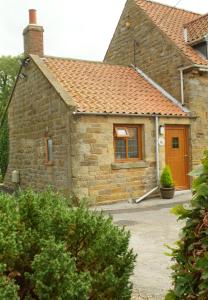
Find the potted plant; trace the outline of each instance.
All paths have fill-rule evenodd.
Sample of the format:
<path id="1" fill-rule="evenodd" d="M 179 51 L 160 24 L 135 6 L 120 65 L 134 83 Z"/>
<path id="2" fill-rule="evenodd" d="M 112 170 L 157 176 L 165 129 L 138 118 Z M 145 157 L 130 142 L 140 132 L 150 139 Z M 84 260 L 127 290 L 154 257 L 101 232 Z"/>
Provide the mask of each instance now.
<path id="1" fill-rule="evenodd" d="M 175 188 L 173 179 L 171 170 L 169 166 L 165 166 L 165 167 L 162 172 L 160 180 L 160 189 L 161 197 L 164 199 L 172 199 L 174 196 Z"/>

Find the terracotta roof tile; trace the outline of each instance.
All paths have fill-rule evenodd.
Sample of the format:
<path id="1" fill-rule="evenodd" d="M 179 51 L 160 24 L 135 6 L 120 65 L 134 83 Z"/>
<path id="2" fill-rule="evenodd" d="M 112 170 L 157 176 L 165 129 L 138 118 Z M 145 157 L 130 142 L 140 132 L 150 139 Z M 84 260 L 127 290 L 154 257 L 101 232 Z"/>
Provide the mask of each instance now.
<path id="1" fill-rule="evenodd" d="M 204 14 L 206 15 L 201 16 L 193 21 L 189 22 L 189 23 L 184 25 L 184 26 L 187 30 L 188 38 L 188 42 L 193 42 L 203 38 L 207 35 L 208 35 L 208 14 Z"/>
<path id="2" fill-rule="evenodd" d="M 193 63 L 198 64 L 204 64 L 202 65 L 208 64 L 208 60 L 203 57 L 195 50 L 188 44 L 186 42 L 184 36 L 184 25 L 197 19 L 202 15 L 195 13 L 162 4 L 146 0 L 134 0 L 139 7 L 145 11 L 145 12 L 150 18 L 178 47 Z"/>
<path id="3" fill-rule="evenodd" d="M 77 106 L 77 111 L 82 112 L 116 113 L 139 114 L 153 114 L 170 115 L 185 116 L 186 114 L 180 108 L 167 98 L 157 89 L 135 71 L 129 67 L 120 66 L 67 59 L 45 57 L 43 60 L 46 65 L 66 91 L 71 95 Z"/>

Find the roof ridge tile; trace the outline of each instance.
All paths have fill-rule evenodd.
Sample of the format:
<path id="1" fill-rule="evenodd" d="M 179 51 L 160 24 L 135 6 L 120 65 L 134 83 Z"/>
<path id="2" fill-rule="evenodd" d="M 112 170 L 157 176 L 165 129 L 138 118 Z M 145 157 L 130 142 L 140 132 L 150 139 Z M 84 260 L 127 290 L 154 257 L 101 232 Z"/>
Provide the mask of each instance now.
<path id="1" fill-rule="evenodd" d="M 102 64 L 113 66 L 111 65 L 115 66 L 127 68 L 130 68 L 130 66 L 126 66 L 121 64 L 115 64 L 110 62 L 100 61 L 96 61 L 84 59 L 73 58 L 69 57 L 63 57 L 47 55 L 44 55 L 44 56 L 40 58 L 43 60 L 48 58 L 51 59 L 63 60 L 70 61 L 79 62 L 83 62 L 95 64 L 99 64 L 104 65 Z"/>

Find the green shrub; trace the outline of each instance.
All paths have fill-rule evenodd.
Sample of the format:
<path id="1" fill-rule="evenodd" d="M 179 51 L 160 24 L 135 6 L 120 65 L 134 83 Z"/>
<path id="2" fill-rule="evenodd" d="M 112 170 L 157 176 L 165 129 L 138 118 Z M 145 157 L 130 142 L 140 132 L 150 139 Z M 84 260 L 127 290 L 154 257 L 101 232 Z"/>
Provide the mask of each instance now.
<path id="1" fill-rule="evenodd" d="M 132 250 L 128 250 L 129 238 L 129 233 L 112 224 L 112 220 L 100 213 L 96 213 L 89 210 L 82 204 L 74 209 L 65 198 L 51 191 L 38 194 L 31 191 L 20 193 L 18 198 L 0 193 L 0 300 L 32 299 L 75 300 L 97 300 L 130 299 L 132 288 L 130 280 L 135 262 L 135 256 Z"/>
<path id="2" fill-rule="evenodd" d="M 0 182 L 2 182 L 4 177 L 6 173 L 8 163 L 9 151 L 9 138 L 8 129 L 8 125 L 7 118 L 4 123 L 2 128 L 0 130 Z"/>
<path id="3" fill-rule="evenodd" d="M 169 166 L 165 166 L 165 167 L 162 172 L 160 180 L 161 187 L 168 188 L 170 188 L 174 186 L 174 183 L 171 170 Z"/>
<path id="4" fill-rule="evenodd" d="M 196 178 L 193 183 L 193 197 L 189 206 L 185 208 L 182 204 L 177 206 L 172 210 L 179 218 L 179 220 L 186 220 L 186 223 L 181 232 L 181 238 L 177 243 L 177 247 L 171 250 L 172 259 L 175 263 L 172 268 L 173 289 L 169 291 L 165 299 L 168 300 L 181 300 L 185 299 L 189 300 L 193 299 L 204 300 L 208 300 L 208 151 L 205 151 L 205 156 L 200 167 L 199 167 L 190 174 Z"/>

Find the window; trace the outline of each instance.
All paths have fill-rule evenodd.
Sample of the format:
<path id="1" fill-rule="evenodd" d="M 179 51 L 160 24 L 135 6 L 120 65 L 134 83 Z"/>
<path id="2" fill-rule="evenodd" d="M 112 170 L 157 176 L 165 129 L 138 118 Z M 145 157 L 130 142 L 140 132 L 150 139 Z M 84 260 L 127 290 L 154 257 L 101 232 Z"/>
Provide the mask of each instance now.
<path id="1" fill-rule="evenodd" d="M 172 140 L 172 148 L 177 149 L 179 148 L 179 138 L 177 137 L 173 137 Z"/>
<path id="2" fill-rule="evenodd" d="M 53 142 L 52 138 L 46 138 L 46 164 L 52 164 L 53 162 Z"/>
<path id="3" fill-rule="evenodd" d="M 207 59 L 208 57 L 208 44 L 205 40 L 204 42 L 202 42 L 198 44 L 193 46 L 194 48 L 195 49 L 205 56 Z"/>
<path id="4" fill-rule="evenodd" d="M 140 125 L 115 125 L 114 128 L 114 143 L 115 155 L 115 159 L 119 161 L 132 160 L 141 160 L 142 158 L 142 126 Z"/>

